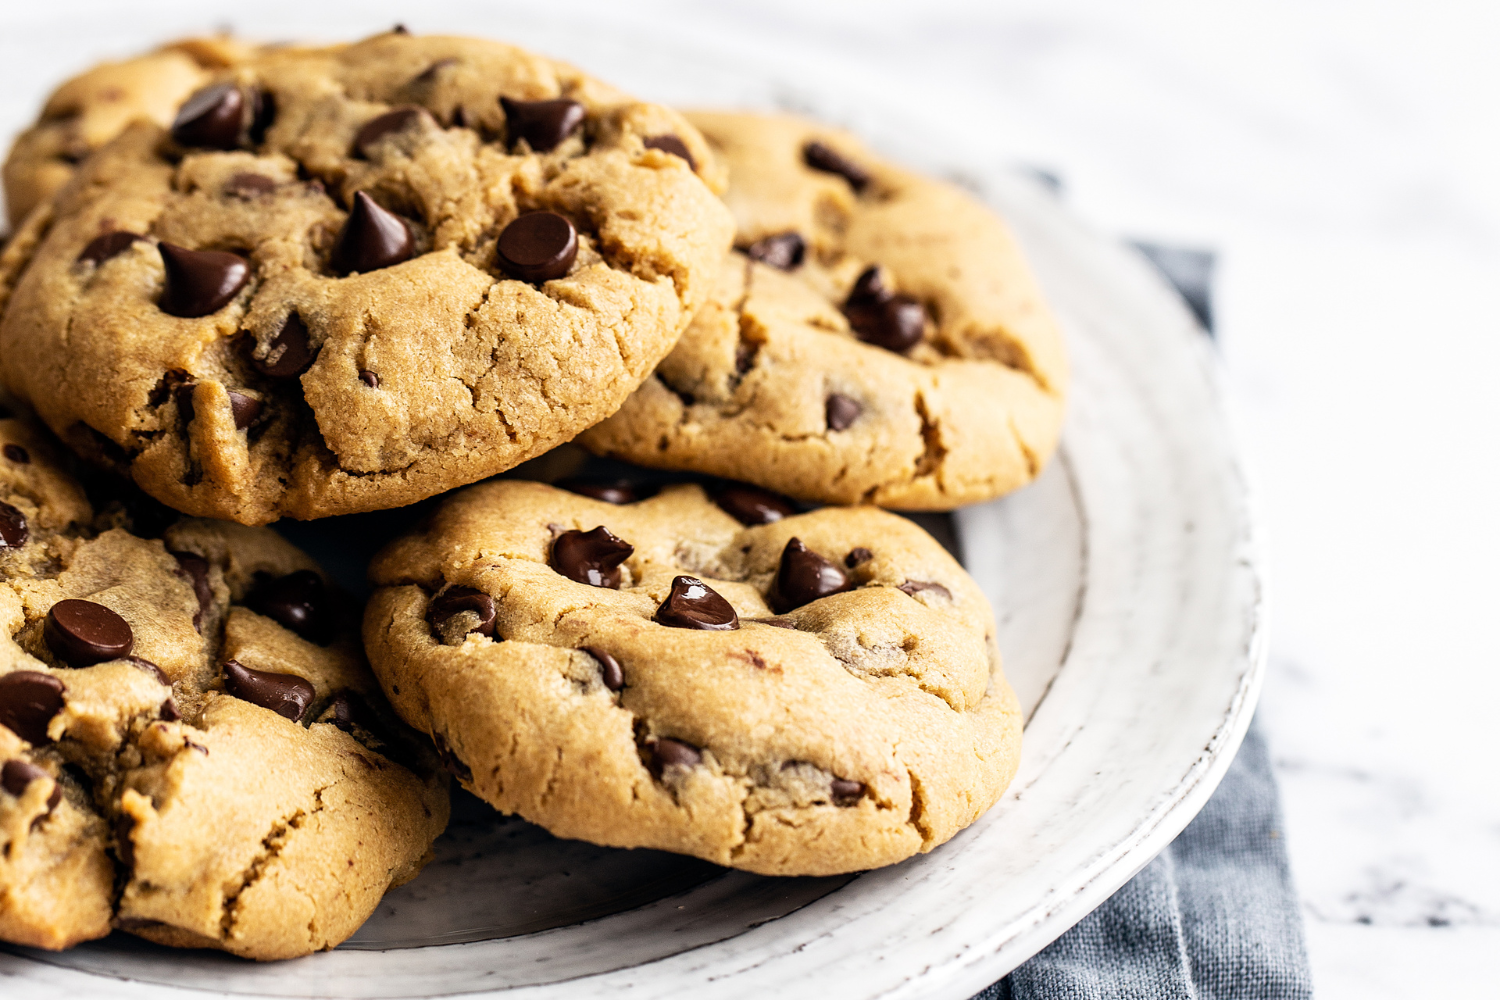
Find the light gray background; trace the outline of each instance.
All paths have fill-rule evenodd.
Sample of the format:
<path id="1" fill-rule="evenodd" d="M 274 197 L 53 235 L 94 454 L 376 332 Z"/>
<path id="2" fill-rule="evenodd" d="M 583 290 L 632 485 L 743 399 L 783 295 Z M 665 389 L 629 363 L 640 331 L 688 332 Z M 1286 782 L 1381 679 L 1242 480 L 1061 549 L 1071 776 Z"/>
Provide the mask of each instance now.
<path id="1" fill-rule="evenodd" d="M 1044 3 L 552 3 L 30 2 L 7 0 L 0 18 L 0 137 L 21 129 L 55 82 L 101 58 L 127 55 L 168 37 L 229 25 L 256 39 L 349 39 L 403 21 L 415 31 L 456 31 L 505 37 L 587 65 L 590 51 L 625 66 L 609 26 L 649 20 L 682 56 L 682 87 L 644 96 L 683 101 L 692 95 L 693 51 L 760 54 L 778 66 L 834 65 L 904 115 L 918 115 L 1000 163 L 1034 163 L 1063 175 L 1069 204 L 1096 225 L 1132 237 L 1210 246 L 1222 252 L 1217 314 L 1233 392 L 1270 527 L 1275 603 L 1272 667 L 1262 706 L 1286 801 L 1288 843 L 1302 892 L 1318 994 L 1322 998 L 1494 995 L 1492 955 L 1500 953 L 1500 809 L 1494 715 L 1500 700 L 1500 533 L 1495 512 L 1500 483 L 1500 60 L 1500 12 L 1493 4 L 1305 2 L 1119 4 L 1078 0 Z M 852 125 L 880 109 L 848 109 Z"/>

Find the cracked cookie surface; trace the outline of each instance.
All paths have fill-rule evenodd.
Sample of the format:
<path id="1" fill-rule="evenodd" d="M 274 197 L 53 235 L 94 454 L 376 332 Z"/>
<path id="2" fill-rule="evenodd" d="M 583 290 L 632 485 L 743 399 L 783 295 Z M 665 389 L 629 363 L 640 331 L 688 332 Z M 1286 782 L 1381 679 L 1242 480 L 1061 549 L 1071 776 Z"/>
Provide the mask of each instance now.
<path id="1" fill-rule="evenodd" d="M 957 188 L 889 165 L 843 133 L 796 118 L 723 113 L 689 114 L 731 173 L 726 201 L 735 215 L 737 251 L 722 264 L 714 292 L 673 351 L 617 414 L 577 439 L 595 452 L 655 467 L 694 470 L 748 481 L 801 499 L 829 503 L 865 502 L 907 510 L 946 510 L 1002 495 L 1032 480 L 1057 446 L 1069 374 L 1060 332 L 1011 234 L 991 211 Z"/>
<path id="2" fill-rule="evenodd" d="M 180 511 L 252 524 L 398 506 L 500 472 L 561 442 L 611 413 L 664 356 L 705 296 L 732 234 L 732 220 L 709 186 L 719 179 L 711 151 L 675 111 L 631 99 L 565 65 L 496 43 L 392 33 L 337 49 L 268 52 L 224 70 L 183 104 L 171 129 L 139 121 L 90 157 L 4 263 L 14 285 L 0 330 L 0 359 L 7 384 L 79 453 L 127 472 L 147 492 Z"/>
<path id="3" fill-rule="evenodd" d="M 14 227 L 66 184 L 81 161 L 137 119 L 150 120 L 164 127 L 170 124 L 183 100 L 209 79 L 214 71 L 242 62 L 255 52 L 253 47 L 228 36 L 183 39 L 132 59 L 102 63 L 63 83 L 49 96 L 36 123 L 17 137 L 5 159 L 3 177 L 9 222 Z"/>
<path id="4" fill-rule="evenodd" d="M 58 950 L 119 928 L 167 945 L 216 948 L 255 959 L 288 958 L 335 946 L 355 931 L 389 888 L 416 876 L 448 817 L 447 783 L 430 748 L 398 723 L 363 659 L 351 621 L 311 560 L 268 529 L 172 517 L 158 537 L 143 537 L 117 501 L 95 510 L 81 487 L 57 468 L 41 435 L 15 420 L 0 420 L 0 940 Z"/>
<path id="5" fill-rule="evenodd" d="M 735 487 L 712 500 L 698 485 L 669 486 L 650 499 L 616 505 L 532 482 L 499 481 L 468 488 L 447 499 L 424 527 L 389 546 L 374 560 L 363 634 L 373 668 L 396 709 L 416 729 L 429 733 L 464 786 L 495 806 L 564 836 L 612 846 L 666 849 L 769 875 L 833 874 L 890 864 L 945 842 L 997 801 L 1018 765 L 1022 719 L 1001 671 L 990 609 L 981 591 L 939 544 L 904 518 L 873 508 L 830 508 L 797 515 Z"/>

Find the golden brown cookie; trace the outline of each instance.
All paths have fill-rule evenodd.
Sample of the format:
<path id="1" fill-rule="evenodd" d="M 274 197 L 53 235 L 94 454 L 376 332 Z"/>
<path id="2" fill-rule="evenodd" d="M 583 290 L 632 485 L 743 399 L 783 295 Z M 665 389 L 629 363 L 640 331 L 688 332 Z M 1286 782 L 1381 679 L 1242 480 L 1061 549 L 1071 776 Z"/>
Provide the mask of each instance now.
<path id="1" fill-rule="evenodd" d="M 1001 670 L 990 610 L 983 593 L 936 541 L 907 520 L 874 508 L 829 508 L 800 515 L 758 490 L 732 486 L 712 499 L 698 485 L 674 486 L 637 503 L 621 490 L 598 491 L 617 505 L 527 481 L 495 481 L 448 497 L 425 528 L 390 545 L 372 564 L 373 595 L 363 629 L 372 665 L 403 719 L 432 737 L 466 787 L 504 812 L 519 814 L 559 835 L 612 846 L 660 848 L 767 875 L 830 874 L 890 864 L 943 843 L 993 805 L 1015 774 L 1022 719 Z"/>
<path id="2" fill-rule="evenodd" d="M 255 47 L 226 36 L 185 39 L 136 58 L 100 64 L 62 84 L 47 100 L 36 123 L 15 139 L 4 165 L 5 198 L 11 227 L 19 227 L 28 214 L 66 184 L 81 161 L 138 119 L 169 126 L 181 102 L 209 79 L 215 71 L 241 62 L 254 53 Z"/>
<path id="3" fill-rule="evenodd" d="M 222 72 L 184 103 L 171 129 L 138 122 L 92 156 L 55 200 L 49 228 L 4 263 L 15 284 L 0 330 L 0 361 L 7 384 L 77 451 L 126 471 L 145 490 L 178 510 L 252 523 L 398 506 L 504 470 L 563 441 L 612 412 L 664 356 L 705 296 L 733 232 L 728 213 L 705 182 L 717 177 L 711 153 L 696 131 L 670 109 L 636 102 L 566 66 L 498 43 L 392 33 L 335 50 L 268 52 Z"/>
<path id="4" fill-rule="evenodd" d="M 714 294 L 673 351 L 616 415 L 578 438 L 594 452 L 660 468 L 688 469 L 748 481 L 804 500 L 833 503 L 867 502 L 907 510 L 945 510 L 999 496 L 1032 480 L 1054 451 L 1060 433 L 1068 375 L 1061 334 L 1015 242 L 1000 218 L 956 187 L 887 164 L 847 135 L 798 118 L 699 112 L 690 116 L 731 171 L 726 201 L 736 217 L 738 251 L 722 264 Z"/>
<path id="5" fill-rule="evenodd" d="M 96 512 L 80 486 L 61 471 L 38 433 L 12 419 L 0 420 L 0 940 L 57 950 L 120 928 L 167 945 L 216 948 L 256 959 L 288 958 L 335 946 L 356 930 L 390 887 L 416 876 L 448 819 L 447 783 L 433 754 L 394 719 L 365 663 L 351 621 L 311 560 L 268 529 L 191 519 L 176 520 L 154 538 L 116 502 Z"/>

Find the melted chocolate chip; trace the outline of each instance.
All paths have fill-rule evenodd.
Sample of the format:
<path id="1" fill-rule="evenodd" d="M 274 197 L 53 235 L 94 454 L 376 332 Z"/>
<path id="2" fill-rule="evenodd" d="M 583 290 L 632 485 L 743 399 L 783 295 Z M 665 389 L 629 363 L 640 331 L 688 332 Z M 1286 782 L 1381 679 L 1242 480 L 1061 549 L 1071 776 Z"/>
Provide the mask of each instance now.
<path id="1" fill-rule="evenodd" d="M 10 461 L 19 464 L 30 464 L 30 458 L 29 453 L 23 446 L 12 443 L 4 446 L 3 451 L 4 457 Z"/>
<path id="2" fill-rule="evenodd" d="M 622 576 L 620 565 L 635 551 L 632 545 L 615 535 L 602 525 L 588 531 L 569 530 L 558 535 L 553 543 L 550 564 L 555 571 L 569 579 L 596 587 L 618 589 Z"/>
<path id="3" fill-rule="evenodd" d="M 368 159 L 375 145 L 388 136 L 414 127 L 424 121 L 431 121 L 431 115 L 423 108 L 412 104 L 394 109 L 379 116 L 366 123 L 356 134 L 353 146 L 356 155 Z"/>
<path id="4" fill-rule="evenodd" d="M 496 616 L 496 607 L 492 597 L 474 588 L 463 586 L 451 586 L 430 602 L 427 614 L 428 623 L 440 637 L 444 637 L 445 627 L 458 615 L 467 613 L 472 616 L 464 634 L 478 634 L 490 637 L 494 635 Z"/>
<path id="5" fill-rule="evenodd" d="M 914 346 L 922 337 L 925 315 L 920 303 L 909 296 L 894 294 L 883 282 L 878 267 L 872 266 L 864 271 L 856 282 L 843 307 L 843 311 L 858 339 L 897 353 L 902 353 Z"/>
<path id="6" fill-rule="evenodd" d="M 309 682 L 299 676 L 254 670 L 231 659 L 223 665 L 224 690 L 232 696 L 270 710 L 294 722 L 300 722 L 315 696 L 315 690 Z"/>
<path id="7" fill-rule="evenodd" d="M 262 412 L 263 404 L 260 400 L 242 393 L 232 390 L 228 390 L 228 397 L 232 416 L 236 429 L 244 429 L 249 427 Z"/>
<path id="8" fill-rule="evenodd" d="M 245 200 L 251 200 L 274 191 L 277 186 L 277 182 L 266 176 L 249 172 L 241 172 L 233 175 L 224 186 L 223 190 L 225 194 Z"/>
<path id="9" fill-rule="evenodd" d="M 233 83 L 225 82 L 206 87 L 191 95 L 181 107 L 171 127 L 171 136 L 180 146 L 228 150 L 238 147 L 245 109 L 244 93 Z"/>
<path id="10" fill-rule="evenodd" d="M 311 366 L 315 357 L 310 345 L 308 331 L 299 314 L 294 312 L 288 314 L 281 329 L 271 343 L 264 359 L 251 358 L 251 363 L 261 373 L 274 379 L 286 379 L 299 376 Z M 248 346 L 253 350 L 255 340 L 249 339 Z"/>
<path id="11" fill-rule="evenodd" d="M 159 707 L 158 712 L 159 718 L 163 721 L 169 722 L 180 721 L 181 717 L 180 712 L 172 699 L 168 697 Z"/>
<path id="12" fill-rule="evenodd" d="M 359 374 L 360 380 L 368 387 L 374 389 L 380 387 L 381 381 L 378 374 L 369 370 L 361 370 Z"/>
<path id="13" fill-rule="evenodd" d="M 803 148 L 803 160 L 808 167 L 821 172 L 832 173 L 843 177 L 856 192 L 862 192 L 871 179 L 869 174 L 865 169 L 854 163 L 832 148 L 818 141 L 810 141 Z"/>
<path id="14" fill-rule="evenodd" d="M 48 722 L 63 708 L 65 687 L 59 679 L 41 672 L 21 670 L 0 676 L 0 724 L 34 746 L 42 746 L 52 742 L 47 733 Z"/>
<path id="15" fill-rule="evenodd" d="M 53 604 L 46 617 L 43 632 L 46 643 L 53 653 L 70 667 L 79 668 L 128 656 L 134 645 L 133 631 L 128 623 L 109 607 L 86 600 L 66 599 Z"/>
<path id="16" fill-rule="evenodd" d="M 170 392 L 177 405 L 179 414 L 184 423 L 192 422 L 195 417 L 195 410 L 193 404 L 193 398 L 197 383 L 189 380 L 177 384 Z"/>
<path id="17" fill-rule="evenodd" d="M 768 236 L 751 244 L 746 250 L 747 255 L 752 259 L 783 271 L 791 271 L 800 266 L 805 258 L 806 245 L 804 239 L 797 232 L 789 232 Z"/>
<path id="18" fill-rule="evenodd" d="M 129 663 L 144 672 L 150 675 L 159 683 L 164 686 L 171 686 L 171 681 L 157 664 L 145 658 L 132 655 L 124 658 Z"/>
<path id="19" fill-rule="evenodd" d="M 838 393 L 833 393 L 828 396 L 825 402 L 825 417 L 828 428 L 833 431 L 843 431 L 853 424 L 862 412 L 862 405 L 852 398 Z"/>
<path id="20" fill-rule="evenodd" d="M 351 691 L 341 691 L 334 695 L 325 709 L 325 715 L 331 712 L 332 716 L 328 721 L 337 728 L 346 733 L 352 733 L 356 726 L 372 732 L 369 717 L 369 708 Z"/>
<path id="21" fill-rule="evenodd" d="M 536 284 L 562 277 L 566 274 L 576 258 L 578 247 L 577 233 L 571 222 L 557 213 L 538 211 L 522 215 L 507 225 L 497 240 L 497 263 L 508 274 L 520 280 Z"/>
<path id="22" fill-rule="evenodd" d="M 21 548 L 29 539 L 29 529 L 26 517 L 21 511 L 8 503 L 0 502 L 0 548 Z"/>
<path id="23" fill-rule="evenodd" d="M 136 234 L 120 231 L 116 231 L 96 237 L 86 246 L 77 259 L 80 262 L 88 261 L 98 265 L 122 253 L 138 242 L 144 241 L 145 238 Z"/>
<path id="24" fill-rule="evenodd" d="M 737 484 L 716 489 L 711 494 L 714 501 L 719 507 L 747 526 L 768 524 L 796 514 L 795 509 L 787 499 L 776 494 L 750 486 Z"/>
<path id="25" fill-rule="evenodd" d="M 773 609 L 783 613 L 824 597 L 850 589 L 851 581 L 843 569 L 809 549 L 797 538 L 791 538 L 784 549 L 780 561 L 773 598 Z"/>
<path id="26" fill-rule="evenodd" d="M 655 621 L 671 627 L 706 630 L 734 630 L 740 627 L 738 616 L 730 603 L 701 580 L 691 577 L 679 575 L 673 581 L 670 595 L 659 607 L 655 615 Z"/>
<path id="27" fill-rule="evenodd" d="M 683 741 L 663 737 L 649 740 L 647 744 L 652 753 L 652 770 L 659 775 L 668 767 L 677 766 L 687 768 L 695 766 L 701 761 L 701 751 L 696 747 Z"/>
<path id="28" fill-rule="evenodd" d="M 239 255 L 218 251 L 193 251 L 162 241 L 158 246 L 165 268 L 165 285 L 158 305 L 161 310 L 173 316 L 195 318 L 212 314 L 230 302 L 248 282 L 250 275 L 249 261 Z"/>
<path id="29" fill-rule="evenodd" d="M 276 114 L 276 102 L 274 94 L 254 88 L 250 94 L 252 109 L 252 117 L 249 133 L 250 142 L 256 144 L 263 142 L 266 133 L 274 121 Z"/>
<path id="30" fill-rule="evenodd" d="M 414 248 L 411 232 L 403 219 L 380 206 L 364 192 L 355 192 L 351 211 L 337 239 L 330 263 L 337 274 L 366 273 L 398 264 L 410 258 Z"/>
<path id="31" fill-rule="evenodd" d="M 696 171 L 697 166 L 694 158 L 681 138 L 674 134 L 666 134 L 657 136 L 648 137 L 643 140 L 645 147 L 660 150 L 684 160 L 692 170 Z"/>
<path id="32" fill-rule="evenodd" d="M 831 783 L 831 797 L 834 804 L 840 807 L 850 807 L 856 804 L 864 795 L 865 787 L 863 783 L 841 778 L 834 778 Z"/>
<path id="33" fill-rule="evenodd" d="M 321 644 L 327 641 L 334 622 L 333 600 L 321 577 L 313 570 L 300 570 L 277 578 L 266 579 L 258 585 L 245 602 L 251 609 L 275 621 L 305 639 Z"/>
<path id="34" fill-rule="evenodd" d="M 564 99 L 533 101 L 520 101 L 501 97 L 500 102 L 506 117 L 508 139 L 512 144 L 524 139 L 533 151 L 544 153 L 553 149 L 582 125 L 587 115 L 583 105 L 575 101 Z"/>
<path id="35" fill-rule="evenodd" d="M 213 593 L 209 578 L 209 564 L 202 556 L 188 552 L 170 552 L 178 564 L 180 574 L 191 582 L 198 602 L 198 611 L 194 614 L 193 625 L 201 632 L 202 617 L 212 604 Z"/>
<path id="36" fill-rule="evenodd" d="M 128 868 L 132 868 L 134 863 L 134 847 L 132 839 L 132 834 L 136 824 L 134 818 L 127 814 L 119 814 L 113 824 L 115 839 L 115 852 L 120 861 Z"/>
<path id="37" fill-rule="evenodd" d="M 602 680 L 607 689 L 614 691 L 619 691 L 625 686 L 625 680 L 622 666 L 616 658 L 609 654 L 593 647 L 583 647 L 581 651 L 590 655 L 600 663 Z"/>
<path id="38" fill-rule="evenodd" d="M 934 582 L 916 581 L 908 580 L 896 588 L 912 597 L 922 591 L 934 591 L 944 598 L 951 600 L 953 594 L 944 586 Z"/>
<path id="39" fill-rule="evenodd" d="M 616 505 L 635 503 L 640 498 L 632 485 L 625 481 L 609 482 L 593 482 L 576 479 L 567 479 L 556 482 L 555 486 L 573 493 Z"/>
<path id="40" fill-rule="evenodd" d="M 14 796 L 21 797 L 33 781 L 52 777 L 46 770 L 25 760 L 17 758 L 6 761 L 0 771 L 0 787 Z M 53 797 L 49 799 L 49 813 L 60 799 L 60 787 L 53 792 Z"/>
<path id="41" fill-rule="evenodd" d="M 865 547 L 856 547 L 847 554 L 844 561 L 847 568 L 852 569 L 867 562 L 873 558 L 873 552 L 869 549 Z"/>

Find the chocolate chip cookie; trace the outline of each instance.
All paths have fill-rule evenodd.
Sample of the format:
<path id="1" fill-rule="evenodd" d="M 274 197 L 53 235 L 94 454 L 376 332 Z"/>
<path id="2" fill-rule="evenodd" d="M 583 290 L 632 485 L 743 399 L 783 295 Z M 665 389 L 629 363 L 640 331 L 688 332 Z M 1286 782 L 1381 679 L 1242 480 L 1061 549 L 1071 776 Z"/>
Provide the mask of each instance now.
<path id="1" fill-rule="evenodd" d="M 830 874 L 887 865 L 944 843 L 998 800 L 1018 765 L 1021 725 L 1017 703 L 1001 672 L 990 608 L 978 587 L 932 538 L 904 518 L 870 507 L 824 509 L 798 515 L 780 499 L 749 487 L 670 486 L 642 501 L 620 488 L 575 487 L 607 500 L 522 481 L 494 481 L 448 497 L 424 529 L 391 544 L 371 565 L 375 593 L 366 610 L 364 637 L 372 665 L 397 710 L 414 728 L 428 732 L 463 785 L 502 811 L 517 813 L 561 836 L 614 846 L 661 848 L 768 875 Z"/>
<path id="2" fill-rule="evenodd" d="M 367 669 L 348 615 L 311 560 L 267 529 L 171 517 L 158 537 L 147 537 L 148 514 L 112 503 L 95 510 L 79 484 L 60 471 L 41 436 L 14 420 L 0 420 L 0 940 L 57 950 L 119 928 L 167 945 L 216 948 L 256 959 L 286 958 L 332 947 L 355 931 L 390 887 L 415 877 L 448 817 L 447 782 L 430 747 L 399 724 Z"/>
<path id="3" fill-rule="evenodd" d="M 656 467 L 693 470 L 749 481 L 802 499 L 834 503 L 866 502 L 906 510 L 945 510 L 999 496 L 1032 480 L 1056 447 L 1063 413 L 1068 371 L 1060 332 L 1012 236 L 994 214 L 958 188 L 889 165 L 846 135 L 797 118 L 700 112 L 690 116 L 731 171 L 727 202 L 737 220 L 737 252 L 723 263 L 715 291 L 672 353 L 616 415 L 578 439 L 593 451 Z"/>
<path id="4" fill-rule="evenodd" d="M 732 240 L 732 220 L 709 186 L 720 174 L 703 138 L 674 111 L 633 100 L 569 67 L 498 43 L 391 33 L 335 50 L 267 52 L 222 71 L 181 105 L 170 128 L 139 121 L 89 158 L 52 204 L 55 217 L 5 264 L 15 286 L 0 327 L 0 361 L 6 383 L 79 453 L 128 473 L 145 491 L 180 511 L 252 524 L 398 506 L 500 472 L 573 436 L 612 412 L 664 356 L 708 293 L 715 267 Z"/>
<path id="5" fill-rule="evenodd" d="M 220 36 L 182 40 L 135 58 L 98 65 L 62 84 L 47 100 L 36 123 L 16 138 L 4 165 L 4 189 L 10 224 L 15 228 L 33 210 L 66 184 L 79 163 L 91 152 L 117 136 L 130 123 L 140 118 L 165 126 L 171 122 L 183 100 L 208 81 L 215 71 L 241 62 L 252 55 L 255 48 L 231 38 Z"/>

